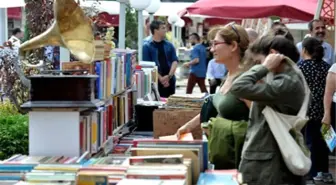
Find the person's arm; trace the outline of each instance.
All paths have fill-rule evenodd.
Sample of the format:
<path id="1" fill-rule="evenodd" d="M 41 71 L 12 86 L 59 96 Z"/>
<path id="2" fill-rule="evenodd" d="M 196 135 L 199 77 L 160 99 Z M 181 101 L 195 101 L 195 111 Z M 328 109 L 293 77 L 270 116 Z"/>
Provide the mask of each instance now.
<path id="1" fill-rule="evenodd" d="M 261 65 L 256 65 L 246 72 L 239 76 L 233 83 L 230 92 L 240 98 L 246 99 L 252 101 L 256 101 L 263 102 L 267 104 L 276 103 L 286 97 L 291 95 L 291 94 L 297 83 L 294 83 L 293 78 L 285 74 L 275 76 L 271 83 L 256 83 L 265 77 L 269 71 L 265 66 Z"/>
<path id="2" fill-rule="evenodd" d="M 150 49 L 148 45 L 149 44 L 144 44 L 142 48 L 142 57 L 143 61 L 150 61 L 155 62 L 153 58 L 151 56 Z"/>
<path id="3" fill-rule="evenodd" d="M 178 63 L 178 59 L 175 48 L 173 45 L 171 45 L 172 49 L 172 54 L 171 52 L 172 57 L 172 61 L 173 61 L 171 65 L 171 68 L 169 74 L 169 78 L 172 78 L 175 74 L 176 68 L 177 70 Z"/>
<path id="4" fill-rule="evenodd" d="M 188 67 L 199 63 L 200 53 L 199 49 L 196 47 L 194 47 L 191 52 L 191 61 L 184 64 L 187 66 L 188 66 Z"/>
<path id="5" fill-rule="evenodd" d="M 330 72 L 329 72 L 327 76 L 325 91 L 324 98 L 324 112 L 325 116 L 323 117 L 330 117 L 331 115 L 330 111 L 331 109 L 331 105 L 333 100 L 333 96 L 336 90 L 336 73 Z"/>
<path id="6" fill-rule="evenodd" d="M 197 115 L 185 124 L 184 126 L 188 131 L 189 132 L 196 128 L 196 127 L 200 125 L 200 114 Z"/>

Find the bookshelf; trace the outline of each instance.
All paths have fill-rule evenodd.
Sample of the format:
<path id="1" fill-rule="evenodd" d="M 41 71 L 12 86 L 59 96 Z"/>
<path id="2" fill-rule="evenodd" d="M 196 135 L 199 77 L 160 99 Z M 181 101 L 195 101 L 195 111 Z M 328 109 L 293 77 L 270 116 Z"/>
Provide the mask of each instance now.
<path id="1" fill-rule="evenodd" d="M 21 106 L 29 110 L 29 155 L 34 156 L 60 156 L 77 157 L 85 155 L 89 156 L 97 152 L 105 147 L 109 148 L 109 138 L 116 133 L 126 123 L 133 119 L 133 103 L 132 78 L 131 51 L 117 49 L 111 51 L 110 57 L 106 57 L 106 52 L 99 52 L 105 55 L 90 65 L 79 62 L 64 63 L 63 70 L 82 70 L 86 72 L 61 72 L 56 76 L 54 71 L 52 75 L 48 74 L 33 76 L 30 77 L 32 88 L 30 95 L 30 101 Z"/>

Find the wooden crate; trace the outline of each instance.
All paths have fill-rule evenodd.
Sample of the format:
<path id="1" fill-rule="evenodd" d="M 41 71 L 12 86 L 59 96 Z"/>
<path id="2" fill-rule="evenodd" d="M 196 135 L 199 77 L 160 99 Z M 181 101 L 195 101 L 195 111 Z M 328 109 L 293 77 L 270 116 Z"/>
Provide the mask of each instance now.
<path id="1" fill-rule="evenodd" d="M 160 136 L 164 136 L 171 135 L 175 134 L 178 129 L 193 118 L 198 114 L 200 113 L 200 109 L 158 109 L 153 112 L 153 122 L 154 138 L 159 138 Z M 194 139 L 202 139 L 202 131 L 200 126 L 196 128 L 192 131 L 192 132 Z"/>

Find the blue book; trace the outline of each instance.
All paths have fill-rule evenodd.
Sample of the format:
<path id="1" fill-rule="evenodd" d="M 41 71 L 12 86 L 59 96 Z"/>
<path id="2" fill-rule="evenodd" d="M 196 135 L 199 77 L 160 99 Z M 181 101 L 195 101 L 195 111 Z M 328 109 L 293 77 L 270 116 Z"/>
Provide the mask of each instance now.
<path id="1" fill-rule="evenodd" d="M 239 185 L 239 184 L 233 177 L 233 175 L 227 174 L 219 174 L 205 173 L 201 173 L 198 180 L 197 185 Z"/>
<path id="2" fill-rule="evenodd" d="M 329 127 L 324 124 L 323 124 L 321 128 L 321 132 L 324 139 L 330 151 L 333 152 L 336 146 L 336 135 L 335 130 L 331 127 L 333 126 L 329 126 Z"/>

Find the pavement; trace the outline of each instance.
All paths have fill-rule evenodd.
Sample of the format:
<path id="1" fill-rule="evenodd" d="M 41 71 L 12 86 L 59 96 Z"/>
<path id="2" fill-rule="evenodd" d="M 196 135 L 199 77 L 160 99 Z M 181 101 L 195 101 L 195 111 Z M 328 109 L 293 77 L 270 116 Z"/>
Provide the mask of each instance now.
<path id="1" fill-rule="evenodd" d="M 334 182 L 331 184 L 336 185 L 336 180 L 335 182 L 336 178 L 336 152 L 333 153 L 335 154 L 331 154 L 333 155 L 329 157 L 329 172 L 333 175 L 334 179 Z M 327 183 L 317 182 L 316 183 L 316 184 L 321 185 L 328 185 Z"/>

